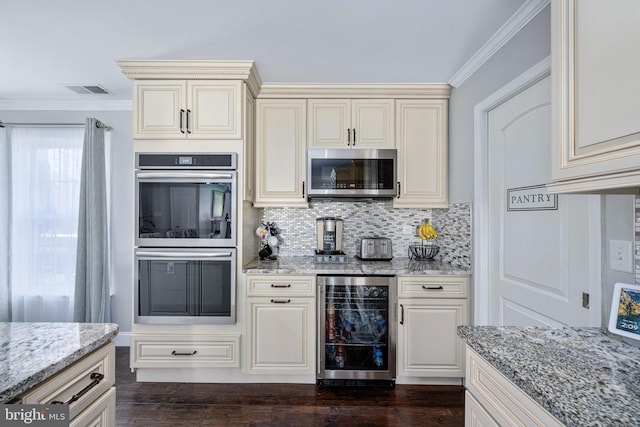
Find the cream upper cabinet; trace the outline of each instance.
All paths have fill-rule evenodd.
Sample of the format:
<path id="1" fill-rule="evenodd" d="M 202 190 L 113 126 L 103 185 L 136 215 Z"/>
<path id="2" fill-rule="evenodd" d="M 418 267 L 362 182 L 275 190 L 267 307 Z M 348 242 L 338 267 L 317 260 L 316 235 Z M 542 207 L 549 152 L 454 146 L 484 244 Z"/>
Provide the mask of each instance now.
<path id="1" fill-rule="evenodd" d="M 256 104 L 256 190 L 254 207 L 308 207 L 305 191 L 306 151 L 306 99 L 257 99 Z"/>
<path id="2" fill-rule="evenodd" d="M 397 377 L 439 377 L 458 378 L 464 376 L 464 345 L 457 335 L 457 327 L 468 323 L 468 277 L 464 276 L 400 276 L 398 280 Z"/>
<path id="3" fill-rule="evenodd" d="M 552 47 L 551 65 L 552 81 L 552 141 L 553 183 L 548 187 L 555 192 L 595 192 L 618 188 L 640 187 L 640 66 L 640 8 L 638 0 L 617 0 L 614 5 L 598 0 L 558 0 L 551 3 Z"/>
<path id="4" fill-rule="evenodd" d="M 139 139 L 241 139 L 242 135 L 243 102 L 245 98 L 243 81 L 203 80 L 141 80 L 136 82 L 133 111 L 134 138 Z"/>
<path id="5" fill-rule="evenodd" d="M 448 206 L 448 99 L 412 100 L 396 100 L 396 138 L 398 165 L 397 177 L 399 184 L 399 194 L 394 200 L 394 208 L 439 208 Z"/>
<path id="6" fill-rule="evenodd" d="M 308 140 L 309 148 L 371 148 L 382 149 L 395 147 L 394 136 L 394 101 L 390 99 L 308 99 Z"/>

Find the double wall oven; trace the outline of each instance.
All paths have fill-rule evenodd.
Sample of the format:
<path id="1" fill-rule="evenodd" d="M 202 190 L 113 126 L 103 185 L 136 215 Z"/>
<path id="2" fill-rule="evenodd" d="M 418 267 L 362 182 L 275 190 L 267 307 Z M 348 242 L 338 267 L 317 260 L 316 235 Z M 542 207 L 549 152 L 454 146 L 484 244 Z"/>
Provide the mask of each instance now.
<path id="1" fill-rule="evenodd" d="M 236 319 L 237 191 L 237 158 L 235 153 L 178 154 L 174 153 L 139 153 L 136 157 L 136 183 L 135 187 L 136 227 L 135 271 L 137 281 L 134 302 L 136 323 L 167 324 L 234 324 Z"/>

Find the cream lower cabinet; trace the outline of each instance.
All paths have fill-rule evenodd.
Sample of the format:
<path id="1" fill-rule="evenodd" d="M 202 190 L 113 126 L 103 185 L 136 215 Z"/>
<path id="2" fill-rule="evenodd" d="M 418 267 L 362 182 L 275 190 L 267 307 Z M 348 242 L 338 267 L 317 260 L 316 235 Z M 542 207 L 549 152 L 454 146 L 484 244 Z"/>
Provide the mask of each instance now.
<path id="1" fill-rule="evenodd" d="M 467 346 L 466 350 L 465 381 L 466 392 L 465 401 L 465 426 L 518 426 L 559 427 L 564 425 L 519 388 L 477 353 Z"/>
<path id="2" fill-rule="evenodd" d="M 310 381 L 315 381 L 316 311 L 314 276 L 264 276 L 254 277 L 248 276 L 247 304 L 248 352 L 249 360 L 246 370 L 248 374 L 291 375 L 308 375 Z"/>
<path id="3" fill-rule="evenodd" d="M 357 148 L 382 149 L 395 148 L 394 135 L 394 99 L 308 99 L 308 142 L 309 148 Z"/>
<path id="4" fill-rule="evenodd" d="M 256 169 L 255 174 L 256 184 L 255 207 L 308 207 L 305 191 L 306 155 L 306 100 L 266 99 L 257 99 L 256 104 Z"/>
<path id="5" fill-rule="evenodd" d="M 160 332 L 156 334 L 134 334 L 131 339 L 130 358 L 130 368 L 240 368 L 240 334 L 220 334 L 216 335 L 188 333 L 182 334 L 169 334 Z"/>
<path id="6" fill-rule="evenodd" d="M 398 169 L 397 176 L 399 188 L 398 196 L 394 200 L 394 208 L 443 208 L 448 206 L 448 99 L 434 99 L 432 100 L 396 100 L 396 142 L 398 161 Z"/>
<path id="7" fill-rule="evenodd" d="M 551 192 L 603 192 L 612 189 L 640 187 L 640 122 L 638 114 L 640 110 L 640 50 L 631 47 L 640 45 L 640 3 L 636 0 L 618 0 L 614 6 L 598 0 L 558 0 L 551 3 L 551 42 L 552 110 L 552 177 L 554 182 L 548 186 Z"/>
<path id="8" fill-rule="evenodd" d="M 457 335 L 457 327 L 467 324 L 468 318 L 468 276 L 399 276 L 398 280 L 397 377 L 448 378 L 460 378 L 464 376 L 464 345 Z"/>
<path id="9" fill-rule="evenodd" d="M 112 427 L 116 425 L 115 414 L 115 344 L 111 342 L 94 351 L 19 397 L 22 404 L 50 404 L 54 402 L 69 403 L 70 426 L 89 426 Z"/>
<path id="10" fill-rule="evenodd" d="M 134 139 L 241 139 L 242 135 L 243 102 L 245 98 L 243 81 L 199 80 L 142 80 L 135 83 L 133 114 Z"/>

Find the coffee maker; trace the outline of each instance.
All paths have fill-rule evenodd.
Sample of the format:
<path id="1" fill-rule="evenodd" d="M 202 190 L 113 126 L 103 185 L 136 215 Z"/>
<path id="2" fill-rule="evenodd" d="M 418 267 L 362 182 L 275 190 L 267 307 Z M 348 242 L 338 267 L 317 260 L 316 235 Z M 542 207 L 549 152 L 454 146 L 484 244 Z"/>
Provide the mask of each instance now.
<path id="1" fill-rule="evenodd" d="M 332 255 L 343 254 L 342 250 L 343 234 L 343 221 L 341 218 L 331 217 L 322 217 L 316 219 L 316 233 L 317 237 L 316 254 L 325 255 Z"/>

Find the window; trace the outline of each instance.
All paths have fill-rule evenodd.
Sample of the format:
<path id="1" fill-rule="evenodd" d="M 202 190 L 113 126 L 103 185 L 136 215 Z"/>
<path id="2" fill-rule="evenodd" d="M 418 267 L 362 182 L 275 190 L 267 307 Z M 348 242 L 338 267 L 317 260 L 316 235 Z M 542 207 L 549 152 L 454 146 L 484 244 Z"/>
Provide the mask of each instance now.
<path id="1" fill-rule="evenodd" d="M 73 321 L 73 297 L 74 293 L 80 181 L 84 127 L 16 127 L 8 129 L 5 141 L 5 160 L 9 167 L 9 173 L 5 175 L 5 190 L 9 199 L 7 220 L 5 226 L 8 237 L 7 254 L 8 276 L 5 280 L 10 290 L 12 305 L 12 321 Z"/>

